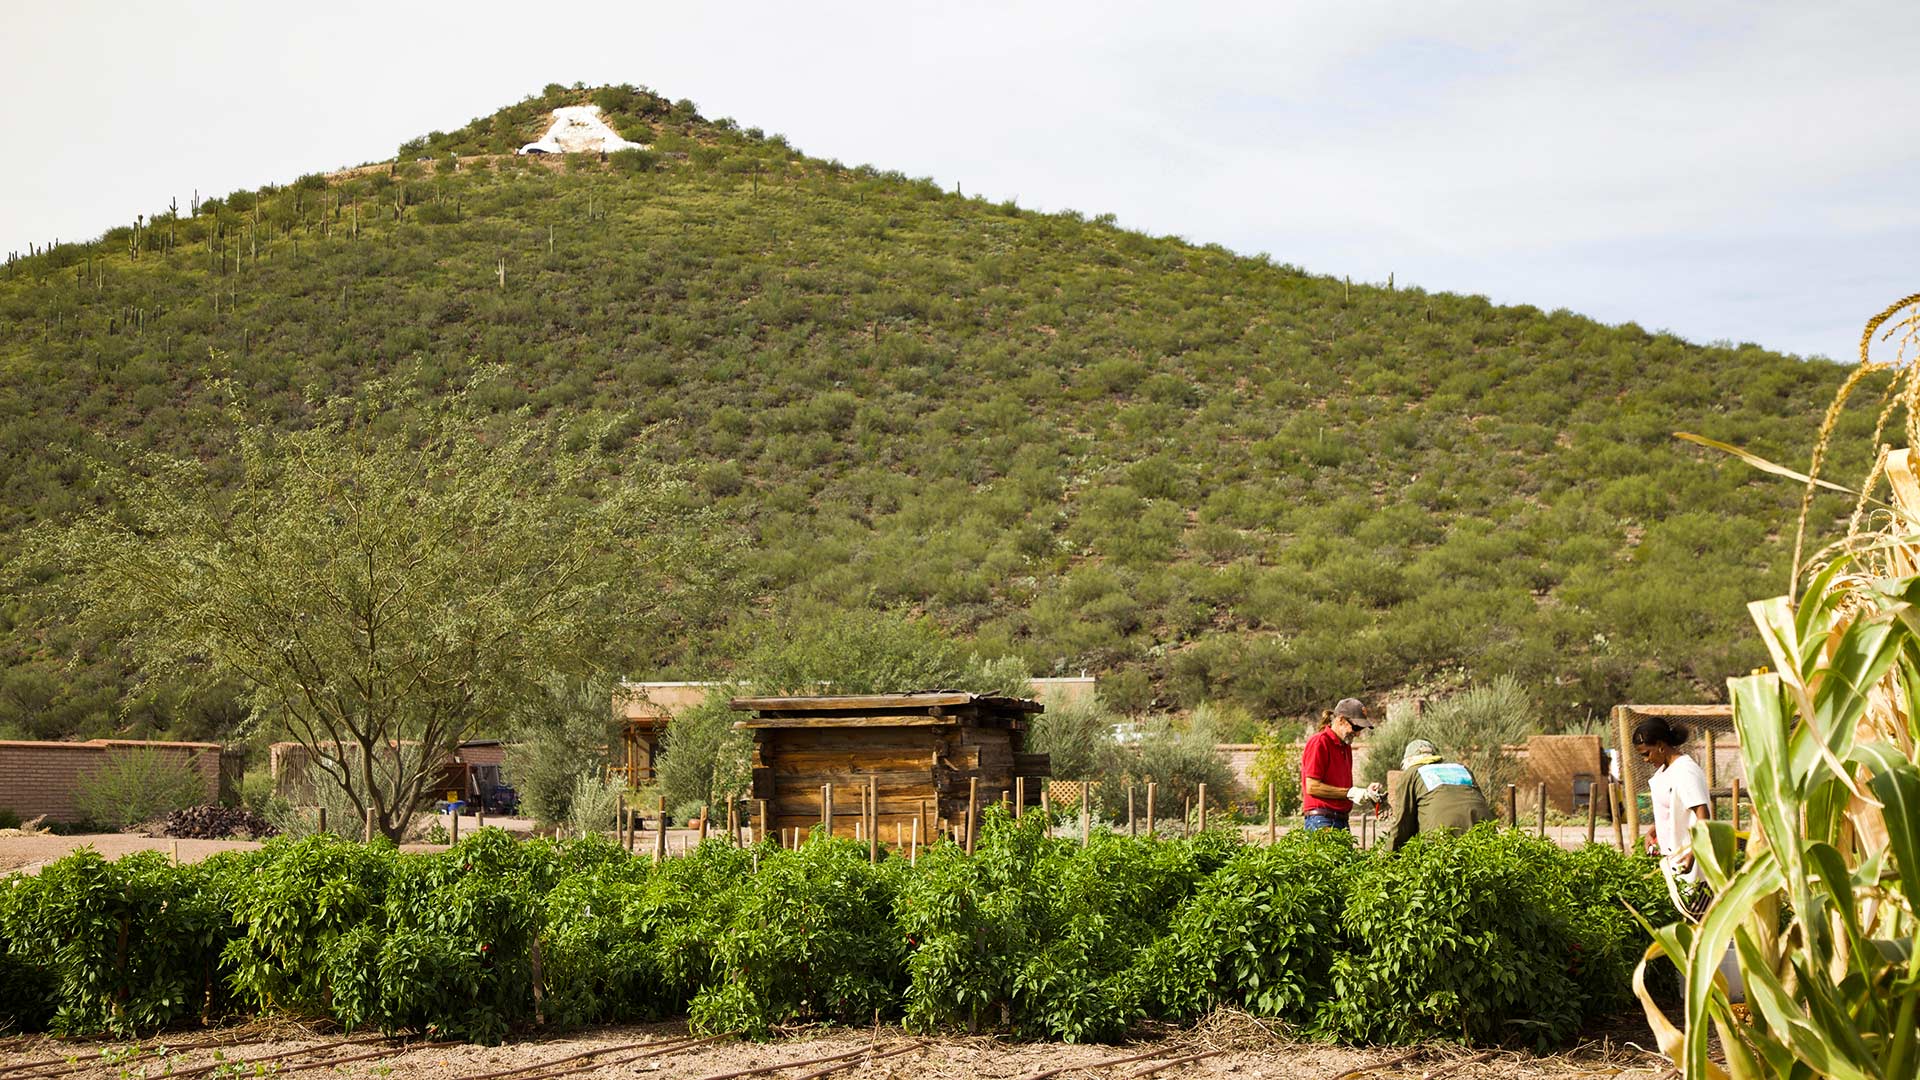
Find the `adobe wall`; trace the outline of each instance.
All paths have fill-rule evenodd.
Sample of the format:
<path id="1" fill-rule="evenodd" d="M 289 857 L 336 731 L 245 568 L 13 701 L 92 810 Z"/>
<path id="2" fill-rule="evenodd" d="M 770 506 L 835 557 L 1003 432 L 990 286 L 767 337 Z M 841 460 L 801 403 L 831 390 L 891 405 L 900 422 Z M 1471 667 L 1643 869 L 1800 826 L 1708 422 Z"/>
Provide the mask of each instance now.
<path id="1" fill-rule="evenodd" d="M 10 810 L 24 819 L 45 815 L 49 820 L 70 823 L 78 821 L 76 798 L 80 783 L 98 771 L 112 756 L 147 750 L 183 761 L 204 781 L 205 803 L 215 803 L 219 796 L 221 747 L 214 743 L 152 742 L 136 740 L 93 740 L 85 742 L 0 741 L 0 809 Z"/>

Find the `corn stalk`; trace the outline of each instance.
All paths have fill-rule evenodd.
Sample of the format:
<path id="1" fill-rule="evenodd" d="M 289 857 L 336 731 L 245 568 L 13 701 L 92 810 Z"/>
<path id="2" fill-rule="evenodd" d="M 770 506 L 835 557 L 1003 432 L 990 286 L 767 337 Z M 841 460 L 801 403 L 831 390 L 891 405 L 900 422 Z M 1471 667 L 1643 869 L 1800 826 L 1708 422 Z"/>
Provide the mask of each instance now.
<path id="1" fill-rule="evenodd" d="M 1911 451 L 1881 448 L 1845 539 L 1816 555 L 1790 596 L 1755 602 L 1749 608 L 1773 660 L 1773 671 L 1729 680 L 1729 692 L 1755 810 L 1745 848 L 1729 823 L 1697 822 L 1690 843 L 1715 897 L 1697 924 L 1678 923 L 1657 929 L 1634 983 L 1663 1050 L 1690 1078 L 1833 1077 L 1845 1080 L 1906 1080 L 1920 1074 L 1920 782 L 1920 487 Z M 1833 419 L 1864 373 L 1894 371 L 1879 419 L 1882 429 L 1898 404 L 1907 406 L 1908 445 L 1915 445 L 1914 404 L 1920 400 L 1920 375 L 1905 356 L 1920 327 L 1920 296 L 1910 296 L 1880 314 L 1863 335 L 1861 368 L 1837 398 L 1806 476 L 1761 461 L 1760 468 L 1806 482 L 1809 505 Z M 1644 988 L 1646 964 L 1663 955 L 1683 970 L 1685 1026 L 1677 1027 Z M 1892 364 L 1871 363 L 1867 348 L 1882 325 L 1901 335 L 1900 357 Z M 1735 957 L 1746 1003 L 1736 1007 L 1721 965 Z M 1726 1054 L 1724 1068 L 1709 1057 L 1715 1034 Z M 1872 498 L 1882 478 L 1892 491 L 1884 506 Z"/>

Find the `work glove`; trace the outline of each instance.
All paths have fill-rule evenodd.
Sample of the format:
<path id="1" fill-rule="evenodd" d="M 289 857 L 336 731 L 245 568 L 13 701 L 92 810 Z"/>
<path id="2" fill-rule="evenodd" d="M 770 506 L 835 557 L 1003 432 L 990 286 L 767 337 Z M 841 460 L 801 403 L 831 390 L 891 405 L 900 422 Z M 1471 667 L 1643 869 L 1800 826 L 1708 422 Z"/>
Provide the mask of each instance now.
<path id="1" fill-rule="evenodd" d="M 1364 808 L 1373 806 L 1380 801 L 1380 796 L 1369 788 L 1355 787 L 1348 789 L 1347 796 L 1356 808 Z"/>

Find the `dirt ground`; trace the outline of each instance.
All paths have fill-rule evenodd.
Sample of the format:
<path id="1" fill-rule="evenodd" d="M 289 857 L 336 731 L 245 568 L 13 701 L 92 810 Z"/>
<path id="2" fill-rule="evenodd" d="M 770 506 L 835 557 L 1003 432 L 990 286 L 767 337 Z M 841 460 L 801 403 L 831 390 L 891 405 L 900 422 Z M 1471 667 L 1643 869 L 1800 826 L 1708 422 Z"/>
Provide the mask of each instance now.
<path id="1" fill-rule="evenodd" d="M 917 1037 L 897 1029 L 802 1031 L 765 1043 L 695 1038 L 680 1023 L 608 1027 L 550 1039 L 528 1039 L 494 1047 L 424 1043 L 316 1032 L 287 1023 L 264 1023 L 140 1042 L 64 1040 L 35 1036 L 0 1039 L 0 1074 L 11 1080 L 68 1077 L 84 1080 L 206 1076 L 269 1076 L 321 1070 L 336 1076 L 441 1080 L 544 1080 L 562 1075 L 581 1078 L 648 1077 L 660 1080 L 731 1080 L 756 1075 L 776 1080 L 815 1080 L 828 1075 L 906 1080 L 1036 1080 L 1057 1075 L 1070 1080 L 1170 1077 L 1246 1080 L 1438 1080 L 1442 1077 L 1559 1080 L 1578 1078 L 1653 1078 L 1673 1073 L 1664 1059 L 1622 1041 L 1619 1032 L 1603 1033 L 1557 1056 L 1536 1056 L 1514 1051 L 1481 1051 L 1449 1045 L 1359 1049 L 1295 1042 L 1242 1014 L 1221 1013 L 1194 1029 L 1172 1029 L 1123 1046 L 1017 1043 L 989 1037 Z"/>
<path id="2" fill-rule="evenodd" d="M 176 843 L 181 862 L 196 862 L 218 851 L 258 847 L 256 842 L 241 840 L 174 840 L 135 833 L 53 834 L 21 835 L 11 829 L 0 833 L 0 874 L 16 872 L 34 873 L 43 865 L 89 845 L 110 860 L 138 851 L 173 852 Z M 1576 848 L 1585 843 L 1585 830 L 1583 826 L 1549 826 L 1548 835 L 1563 847 Z M 695 830 L 669 829 L 668 838 L 669 852 L 676 855 L 699 841 Z M 530 834 L 534 825 L 525 819 L 489 817 L 488 825 L 497 825 L 519 834 Z M 1248 841 L 1258 843 L 1266 840 L 1265 826 L 1245 826 L 1242 831 Z M 651 851 L 654 836 L 649 832 L 639 835 L 637 851 Z M 440 845 L 406 844 L 403 851 L 439 851 Z M 476 818 L 462 817 L 462 836 L 478 826 Z M 1603 843 L 1612 843 L 1611 833 L 1602 827 L 1597 837 Z M 1058 835 L 1077 835 L 1070 826 L 1061 826 Z"/>

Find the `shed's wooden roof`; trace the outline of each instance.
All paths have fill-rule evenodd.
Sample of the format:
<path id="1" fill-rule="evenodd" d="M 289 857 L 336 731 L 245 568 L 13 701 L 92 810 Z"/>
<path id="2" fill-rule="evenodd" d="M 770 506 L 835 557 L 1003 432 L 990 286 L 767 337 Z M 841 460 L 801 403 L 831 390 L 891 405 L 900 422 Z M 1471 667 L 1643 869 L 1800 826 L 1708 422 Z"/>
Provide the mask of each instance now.
<path id="1" fill-rule="evenodd" d="M 728 704 L 735 710 L 756 712 L 758 716 L 735 723 L 736 728 L 943 726 L 970 724 L 1020 725 L 1027 714 L 1041 712 L 1045 707 L 1030 699 L 982 695 L 958 691 L 929 691 L 901 694 L 843 695 L 838 696 L 733 698 Z"/>

